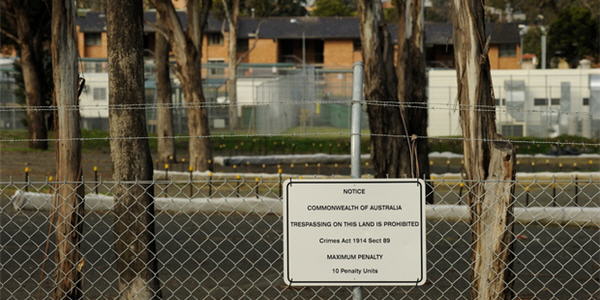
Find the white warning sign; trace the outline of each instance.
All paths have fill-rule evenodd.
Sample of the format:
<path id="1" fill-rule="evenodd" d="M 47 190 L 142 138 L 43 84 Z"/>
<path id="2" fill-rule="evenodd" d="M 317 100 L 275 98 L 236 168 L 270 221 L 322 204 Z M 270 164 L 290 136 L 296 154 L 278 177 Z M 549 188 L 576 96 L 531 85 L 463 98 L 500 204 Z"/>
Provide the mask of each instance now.
<path id="1" fill-rule="evenodd" d="M 351 286 L 366 285 L 423 285 L 426 280 L 425 199 L 425 183 L 419 179 L 346 179 L 344 180 L 289 180 L 284 182 L 284 218 L 283 222 L 284 242 L 284 281 L 289 285 L 298 286 L 347 285 Z"/>

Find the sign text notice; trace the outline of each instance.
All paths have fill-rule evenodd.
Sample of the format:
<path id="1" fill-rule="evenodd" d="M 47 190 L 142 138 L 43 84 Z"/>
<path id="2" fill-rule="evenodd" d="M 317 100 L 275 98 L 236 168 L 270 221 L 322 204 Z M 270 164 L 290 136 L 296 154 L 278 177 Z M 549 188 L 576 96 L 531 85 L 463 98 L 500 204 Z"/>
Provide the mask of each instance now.
<path id="1" fill-rule="evenodd" d="M 284 182 L 284 229 L 284 281 L 289 285 L 295 286 L 324 285 L 422 285 L 426 282 L 425 199 L 425 183 L 419 179 L 346 179 L 344 180 L 289 180 Z"/>

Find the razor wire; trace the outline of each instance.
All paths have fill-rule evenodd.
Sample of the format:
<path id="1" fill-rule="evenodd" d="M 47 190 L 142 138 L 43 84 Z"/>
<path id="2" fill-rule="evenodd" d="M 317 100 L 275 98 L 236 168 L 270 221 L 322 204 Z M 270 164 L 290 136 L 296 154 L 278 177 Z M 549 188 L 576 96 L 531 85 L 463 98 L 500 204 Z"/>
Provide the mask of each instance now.
<path id="1" fill-rule="evenodd" d="M 78 185 L 85 189 L 82 240 L 79 250 L 83 259 L 79 265 L 83 280 L 82 290 L 84 299 L 117 298 L 120 275 L 115 265 L 118 254 L 114 247 L 118 237 L 113 228 L 118 221 L 113 209 L 120 187 L 126 186 L 126 192 L 133 192 L 136 185 L 153 190 L 154 216 L 157 267 L 156 271 L 163 299 L 349 299 L 351 287 L 287 287 L 282 280 L 282 180 L 288 179 L 284 174 L 274 178 L 248 179 L 223 176 L 200 176 L 185 180 L 160 176 L 151 181 L 0 182 L 0 297 L 7 299 L 49 299 L 55 286 L 56 252 L 55 228 L 51 225 L 53 210 L 52 198 L 60 185 L 67 183 Z M 600 180 L 588 180 L 556 179 L 531 182 L 513 181 L 514 221 L 510 225 L 512 240 L 511 245 L 510 277 L 505 288 L 515 299 L 594 299 L 600 291 L 600 271 L 598 267 L 600 248 L 599 214 L 600 208 Z M 362 290 L 367 299 L 469 299 L 473 281 L 471 251 L 473 240 L 470 230 L 467 197 L 471 191 L 471 182 L 458 179 L 440 179 L 427 181 L 436 204 L 427 206 L 427 284 L 419 287 L 367 287 Z"/>

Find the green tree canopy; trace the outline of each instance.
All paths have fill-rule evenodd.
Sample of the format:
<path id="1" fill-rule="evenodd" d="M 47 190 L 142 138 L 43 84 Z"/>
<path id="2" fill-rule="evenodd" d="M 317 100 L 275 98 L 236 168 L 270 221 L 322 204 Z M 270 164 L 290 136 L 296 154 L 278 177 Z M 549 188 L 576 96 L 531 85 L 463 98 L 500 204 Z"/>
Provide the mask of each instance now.
<path id="1" fill-rule="evenodd" d="M 347 1 L 341 0 L 316 0 L 315 5 L 316 8 L 311 12 L 311 15 L 316 16 L 352 16 L 355 10 Z"/>
<path id="2" fill-rule="evenodd" d="M 530 53 L 531 54 L 535 54 L 538 59 L 541 59 L 541 29 L 536 26 L 530 26 L 527 31 L 523 36 L 523 46 L 522 44 L 524 54 Z"/>
<path id="3" fill-rule="evenodd" d="M 586 8 L 575 6 L 571 6 L 560 11 L 556 20 L 550 24 L 548 35 L 548 49 L 549 56 L 562 57 L 566 59 L 571 66 L 576 66 L 580 60 L 586 57 L 594 57 L 598 59 L 599 46 L 598 45 L 599 31 L 598 17 L 593 17 L 590 10 Z"/>
<path id="4" fill-rule="evenodd" d="M 305 6 L 305 0 L 240 0 L 240 15 L 243 16 L 267 17 L 286 16 L 303 16 L 308 15 Z M 210 13 L 218 17 L 223 17 L 225 15 L 221 0 L 213 0 L 213 4 Z"/>
<path id="5" fill-rule="evenodd" d="M 540 22 L 538 16 L 543 16 L 542 24 L 552 24 L 558 17 L 561 11 L 570 7 L 575 6 L 585 8 L 591 11 L 594 16 L 598 16 L 600 13 L 600 0 L 486 0 L 486 6 L 492 7 L 503 10 L 509 7 L 515 12 L 520 12 L 526 14 L 527 23 L 531 24 Z"/>
<path id="6" fill-rule="evenodd" d="M 240 14 L 247 16 L 252 16 L 252 9 L 254 9 L 254 15 L 257 17 L 286 16 L 304 16 L 308 13 L 305 8 L 305 0 L 245 0 L 247 1 L 242 0 L 240 4 Z"/>

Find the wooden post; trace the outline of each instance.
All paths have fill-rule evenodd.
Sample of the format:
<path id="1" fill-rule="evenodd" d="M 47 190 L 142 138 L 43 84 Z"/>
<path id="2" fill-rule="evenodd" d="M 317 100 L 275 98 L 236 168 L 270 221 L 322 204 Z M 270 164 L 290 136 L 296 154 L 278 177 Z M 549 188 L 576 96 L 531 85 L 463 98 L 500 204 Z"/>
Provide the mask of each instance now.
<path id="1" fill-rule="evenodd" d="M 190 196 L 188 197 L 192 198 L 194 193 L 193 178 L 193 167 L 191 166 L 188 167 L 189 177 L 189 194 Z"/>
<path id="2" fill-rule="evenodd" d="M 95 194 L 98 194 L 98 185 L 99 187 L 98 178 L 98 170 L 97 166 L 95 166 L 93 167 L 94 177 L 94 190 Z"/>
<path id="3" fill-rule="evenodd" d="M 574 201 L 577 206 L 578 204 L 579 189 L 578 182 L 578 176 L 575 176 L 575 179 L 574 184 L 575 182 L 574 190 L 575 188 Z"/>
<path id="4" fill-rule="evenodd" d="M 260 180 L 259 178 L 255 178 L 255 189 L 254 187 L 256 198 L 259 198 L 259 190 Z"/>
<path id="5" fill-rule="evenodd" d="M 29 190 L 30 182 L 30 169 L 29 167 L 25 167 L 24 170 L 25 189 L 26 192 L 30 191 Z"/>
<path id="6" fill-rule="evenodd" d="M 556 207 L 557 206 L 556 201 L 556 180 L 554 176 L 553 175 L 552 186 L 552 207 Z"/>
<path id="7" fill-rule="evenodd" d="M 239 175 L 236 176 L 236 181 L 235 194 L 238 199 L 241 196 L 240 191 L 240 189 L 244 182 L 244 179 Z"/>
<path id="8" fill-rule="evenodd" d="M 473 236 L 472 252 L 473 266 L 472 299 L 511 299 L 511 290 L 507 288 L 507 281 L 510 277 L 508 265 L 509 261 L 509 247 L 513 239 L 511 231 L 513 216 L 512 211 L 514 201 L 513 197 L 515 173 L 515 152 L 511 143 L 503 139 L 496 131 L 494 110 L 483 110 L 479 107 L 495 105 L 490 72 L 489 60 L 487 56 L 489 41 L 485 31 L 483 0 L 453 0 L 454 50 L 456 64 L 458 91 L 458 100 L 461 108 L 460 115 L 463 136 L 464 164 L 468 194 L 466 195 L 470 207 L 472 238 Z"/>
<path id="9" fill-rule="evenodd" d="M 211 198 L 212 196 L 212 172 L 209 172 L 208 175 L 208 198 Z"/>
<path id="10" fill-rule="evenodd" d="M 156 253 L 154 199 L 153 170 L 151 153 L 147 139 L 132 137 L 147 137 L 145 111 L 136 109 L 126 110 L 112 108 L 116 106 L 139 105 L 145 104 L 144 93 L 143 30 L 143 0 L 108 0 L 106 12 L 108 41 L 109 91 L 109 112 L 110 146 L 113 168 L 113 179 L 118 182 L 113 189 L 115 200 L 114 210 L 115 218 L 114 231 L 116 238 L 114 249 L 116 256 L 114 264 L 117 273 L 118 299 L 134 299 L 138 300 L 161 299 L 161 294 Z"/>
<path id="11" fill-rule="evenodd" d="M 84 207 L 83 203 L 84 187 L 83 183 L 76 183 L 82 178 L 81 159 L 81 149 L 79 117 L 78 105 L 78 98 L 79 82 L 77 64 L 77 50 L 75 40 L 75 12 L 74 1 L 52 0 L 51 47 L 53 70 L 54 95 L 58 108 L 58 115 L 57 170 L 57 180 L 58 184 L 53 203 L 56 244 L 56 256 L 57 266 L 55 276 L 56 285 L 53 295 L 54 299 L 82 299 L 82 270 L 84 262 L 80 252 L 80 243 L 82 234 Z"/>

